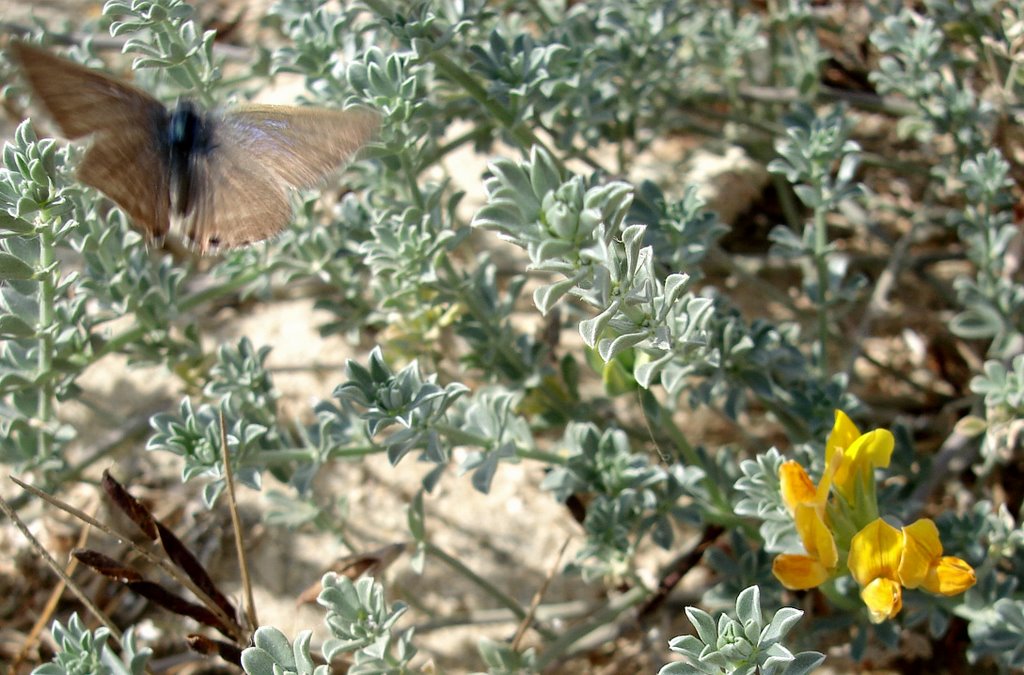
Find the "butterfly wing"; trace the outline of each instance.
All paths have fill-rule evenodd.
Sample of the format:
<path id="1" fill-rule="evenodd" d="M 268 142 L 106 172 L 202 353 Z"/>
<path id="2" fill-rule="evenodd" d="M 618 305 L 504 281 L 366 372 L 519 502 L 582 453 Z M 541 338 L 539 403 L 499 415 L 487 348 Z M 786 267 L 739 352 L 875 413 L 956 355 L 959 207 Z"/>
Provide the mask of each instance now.
<path id="1" fill-rule="evenodd" d="M 92 134 L 94 139 L 79 168 L 78 176 L 81 181 L 100 190 L 126 211 L 136 224 L 156 238 L 167 233 L 169 222 L 168 178 L 164 147 L 168 112 L 161 103 L 144 92 L 108 76 L 24 43 L 14 42 L 9 46 L 32 89 L 67 138 L 76 139 Z"/>
<path id="2" fill-rule="evenodd" d="M 290 186 L 297 188 L 311 187 L 348 160 L 369 140 L 380 123 L 376 113 L 363 109 L 335 110 L 283 106 L 251 105 L 231 111 L 224 116 L 220 129 L 224 138 L 246 150 L 254 160 L 266 166 Z"/>
<path id="3" fill-rule="evenodd" d="M 212 150 L 195 158 L 192 168 L 195 180 L 201 191 L 194 208 L 181 222 L 182 233 L 202 252 L 215 248 L 229 248 L 241 246 L 275 236 L 286 226 L 291 216 L 287 189 L 313 186 L 346 161 L 367 142 L 377 128 L 378 118 L 375 113 L 363 110 L 343 111 L 263 105 L 244 107 L 210 119 Z"/>
<path id="4" fill-rule="evenodd" d="M 198 188 L 192 209 L 174 223 L 184 238 L 202 254 L 214 249 L 228 249 L 243 246 L 269 238 L 279 233 L 287 224 L 291 216 L 291 208 L 288 198 L 287 185 L 264 165 L 257 161 L 243 149 L 226 141 L 219 141 L 215 151 L 194 158 L 191 168 L 195 184 Z"/>
<path id="5" fill-rule="evenodd" d="M 123 131 L 98 134 L 79 166 L 77 174 L 80 181 L 99 190 L 121 207 L 130 217 L 134 223 L 151 237 L 159 239 L 168 233 L 170 202 L 168 188 L 168 172 L 165 157 L 152 139 L 152 132 L 138 127 L 126 127 Z"/>

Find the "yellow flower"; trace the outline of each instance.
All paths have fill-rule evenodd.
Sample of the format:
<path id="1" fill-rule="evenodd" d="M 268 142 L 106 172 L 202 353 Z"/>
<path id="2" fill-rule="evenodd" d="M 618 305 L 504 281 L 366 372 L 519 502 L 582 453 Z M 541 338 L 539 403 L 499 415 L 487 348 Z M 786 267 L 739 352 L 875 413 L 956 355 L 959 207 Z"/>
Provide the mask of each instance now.
<path id="1" fill-rule="evenodd" d="M 921 519 L 903 529 L 905 544 L 899 567 L 899 574 L 903 585 L 907 588 L 923 587 L 926 591 L 936 594 L 948 596 L 959 594 L 965 591 L 977 582 L 973 568 L 960 558 L 942 555 L 943 550 L 936 525 L 929 519 Z"/>
<path id="2" fill-rule="evenodd" d="M 794 513 L 797 506 L 807 503 L 814 503 L 818 500 L 817 489 L 803 467 L 796 461 L 790 460 L 783 463 L 779 470 L 780 488 L 783 500 L 790 512 Z"/>
<path id="3" fill-rule="evenodd" d="M 832 532 L 825 521 L 825 504 L 828 494 L 828 479 L 824 478 L 819 486 L 815 486 L 801 465 L 793 461 L 787 461 L 780 468 L 780 482 L 783 499 L 793 516 L 798 534 L 807 554 L 780 554 L 773 562 L 773 573 L 784 586 L 792 590 L 801 590 L 818 586 L 832 575 L 838 562 L 838 553 Z"/>
<path id="4" fill-rule="evenodd" d="M 869 609 L 871 621 L 877 623 L 895 617 L 902 608 L 902 591 L 899 574 L 899 567 L 904 547 L 904 534 L 879 518 L 858 532 L 852 539 L 848 559 L 848 566 L 851 574 L 861 587 L 861 597 Z"/>
<path id="5" fill-rule="evenodd" d="M 826 469 L 816 486 L 801 465 L 788 460 L 779 469 L 781 495 L 794 520 L 805 554 L 780 554 L 773 562 L 773 574 L 787 589 L 800 590 L 816 587 L 834 576 L 839 565 L 839 552 L 849 550 L 845 565 L 861 589 L 860 595 L 874 624 L 893 618 L 902 610 L 902 590 L 920 587 L 929 592 L 947 596 L 961 593 L 976 583 L 974 570 L 964 560 L 944 555 L 937 528 L 931 520 L 922 519 L 900 530 L 878 517 L 873 469 L 888 467 L 894 447 L 894 437 L 888 430 L 877 429 L 863 435 L 844 412 L 836 409 L 836 420 L 826 444 Z M 828 500 L 833 486 L 842 499 Z"/>
<path id="6" fill-rule="evenodd" d="M 862 588 L 861 596 L 868 608 L 873 622 L 877 623 L 894 617 L 902 607 L 902 586 L 910 589 L 920 587 L 932 593 L 949 596 L 964 592 L 976 582 L 973 568 L 963 560 L 952 556 L 942 556 L 942 547 L 935 524 L 930 519 L 921 519 L 899 531 L 881 519 L 877 519 L 855 535 L 851 543 L 848 564 L 851 574 Z"/>
<path id="7" fill-rule="evenodd" d="M 874 469 L 888 467 L 894 447 L 894 436 L 886 429 L 877 429 L 863 435 L 846 414 L 836 409 L 836 419 L 826 445 L 826 461 L 829 466 L 839 457 L 834 479 L 835 486 L 849 504 L 854 503 L 857 493 L 857 484 L 859 480 L 863 490 L 873 492 L 874 483 L 872 473 Z"/>
<path id="8" fill-rule="evenodd" d="M 774 559 L 772 568 L 774 576 L 787 588 L 794 590 L 801 590 L 816 587 L 832 576 L 838 562 L 838 552 L 832 533 L 812 504 L 802 504 L 797 506 L 794 515 L 797 530 L 807 554 L 781 554 Z"/>

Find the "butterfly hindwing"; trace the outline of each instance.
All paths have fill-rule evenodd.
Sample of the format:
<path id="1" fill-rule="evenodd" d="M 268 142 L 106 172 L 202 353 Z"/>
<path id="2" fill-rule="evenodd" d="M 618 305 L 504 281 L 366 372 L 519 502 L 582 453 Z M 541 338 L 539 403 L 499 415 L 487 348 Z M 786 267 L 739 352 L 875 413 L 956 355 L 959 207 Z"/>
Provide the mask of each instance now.
<path id="1" fill-rule="evenodd" d="M 210 153 L 196 155 L 190 170 L 198 192 L 194 209 L 181 220 L 182 234 L 201 251 L 238 247 L 275 236 L 287 225 L 292 213 L 288 197 L 288 188 L 309 187 L 319 182 L 332 170 L 349 159 L 369 138 L 377 127 L 377 116 L 372 112 L 361 110 L 337 111 L 276 106 L 247 106 L 206 120 L 212 136 Z"/>
<path id="2" fill-rule="evenodd" d="M 291 216 L 287 185 L 264 165 L 255 161 L 243 148 L 227 143 L 217 146 L 217 151 L 195 157 L 191 169 L 195 183 L 198 187 L 192 209 L 176 223 L 185 239 L 203 253 L 216 249 L 223 250 L 243 246 L 275 236 L 286 226 Z M 214 125 L 214 134 L 220 130 Z"/>
<path id="3" fill-rule="evenodd" d="M 168 172 L 165 159 L 158 146 L 152 141 L 151 132 L 140 128 L 128 127 L 119 132 L 108 131 L 98 134 L 79 166 L 77 174 L 80 181 L 99 190 L 121 207 L 131 218 L 136 225 L 152 238 L 159 239 L 167 234 L 169 227 L 169 213 Z"/>

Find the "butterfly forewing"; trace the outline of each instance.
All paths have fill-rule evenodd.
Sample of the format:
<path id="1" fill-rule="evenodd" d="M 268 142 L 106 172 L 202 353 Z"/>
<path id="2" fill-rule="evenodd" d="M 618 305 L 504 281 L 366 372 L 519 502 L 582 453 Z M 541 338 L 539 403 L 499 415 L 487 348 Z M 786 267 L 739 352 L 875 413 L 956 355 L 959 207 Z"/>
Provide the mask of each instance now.
<path id="1" fill-rule="evenodd" d="M 351 158 L 371 138 L 379 123 L 376 113 L 364 109 L 336 110 L 259 105 L 252 105 L 228 112 L 218 123 L 218 136 L 223 142 L 245 149 L 253 160 L 262 164 L 279 176 L 289 185 L 297 188 L 310 187 L 323 179 L 326 175 Z"/>
<path id="2" fill-rule="evenodd" d="M 124 209 L 136 224 L 153 237 L 164 236 L 169 228 L 167 183 L 168 179 L 163 143 L 167 112 L 164 106 L 144 92 L 107 76 L 23 43 L 12 43 L 11 47 L 35 93 L 66 136 L 73 139 L 92 134 L 96 135 L 78 170 L 78 177 L 84 183 L 98 189 Z"/>

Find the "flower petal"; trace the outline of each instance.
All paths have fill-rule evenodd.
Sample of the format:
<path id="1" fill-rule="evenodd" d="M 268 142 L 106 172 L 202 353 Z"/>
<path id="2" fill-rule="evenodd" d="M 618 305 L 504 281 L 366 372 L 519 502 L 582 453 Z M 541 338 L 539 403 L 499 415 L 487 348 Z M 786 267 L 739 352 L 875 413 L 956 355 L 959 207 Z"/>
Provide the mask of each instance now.
<path id="1" fill-rule="evenodd" d="M 898 568 L 903 545 L 903 534 L 880 518 L 867 525 L 851 539 L 848 564 L 851 574 L 861 587 L 865 587 L 877 578 L 897 579 Z"/>
<path id="2" fill-rule="evenodd" d="M 797 507 L 794 516 L 797 531 L 808 554 L 819 561 L 828 570 L 834 569 L 838 561 L 838 553 L 833 534 L 822 518 L 819 510 L 812 504 L 802 504 Z"/>
<path id="3" fill-rule="evenodd" d="M 825 469 L 817 487 L 816 500 L 823 508 L 827 501 L 830 490 L 836 475 L 843 464 L 844 456 L 844 452 L 835 452 L 827 461 Z"/>
<path id="4" fill-rule="evenodd" d="M 929 571 L 939 560 L 943 551 L 937 528 L 931 519 L 920 519 L 914 523 L 903 528 L 904 538 L 904 546 L 899 566 L 899 577 L 902 584 L 907 588 L 915 588 L 924 583 Z"/>
<path id="5" fill-rule="evenodd" d="M 816 587 L 828 579 L 831 573 L 818 560 L 809 556 L 793 554 L 781 554 L 773 560 L 772 569 L 773 575 L 789 590 L 804 590 Z"/>
<path id="6" fill-rule="evenodd" d="M 951 556 L 944 556 L 939 559 L 938 564 L 930 568 L 928 575 L 923 584 L 923 588 L 932 593 L 948 596 L 956 595 L 965 591 L 976 583 L 976 577 L 973 568 L 962 559 Z"/>
<path id="7" fill-rule="evenodd" d="M 832 456 L 837 450 L 844 451 L 860 436 L 860 431 L 848 416 L 842 411 L 837 409 L 835 412 L 835 420 L 833 428 L 827 440 L 826 447 L 826 463 L 830 463 Z"/>
<path id="8" fill-rule="evenodd" d="M 892 579 L 884 578 L 877 578 L 862 589 L 860 596 L 869 610 L 870 618 L 873 623 L 879 623 L 896 616 L 902 608 L 902 590 L 900 584 Z"/>
<path id="9" fill-rule="evenodd" d="M 875 429 L 859 437 L 852 443 L 847 452 L 855 464 L 864 464 L 869 465 L 873 468 L 888 468 L 894 447 L 894 435 L 886 429 Z"/>
<path id="10" fill-rule="evenodd" d="M 855 502 L 857 494 L 857 481 L 862 481 L 862 488 L 869 494 L 873 494 L 873 488 L 868 488 L 869 481 L 873 481 L 873 472 L 875 468 L 885 467 L 889 465 L 894 446 L 894 436 L 886 429 L 876 429 L 860 436 L 844 451 L 842 464 L 836 472 L 834 481 L 837 489 L 851 505 Z"/>
<path id="11" fill-rule="evenodd" d="M 816 494 L 816 488 L 804 468 L 798 462 L 790 460 L 785 462 L 779 469 L 780 487 L 783 499 L 790 511 L 794 512 L 798 504 L 815 501 Z"/>

